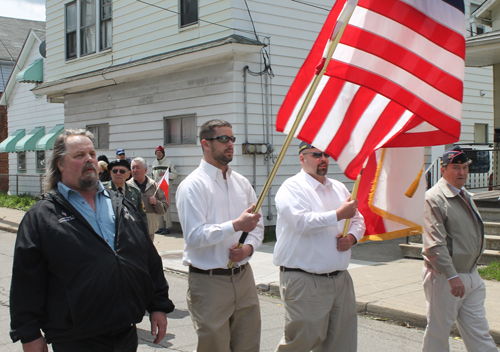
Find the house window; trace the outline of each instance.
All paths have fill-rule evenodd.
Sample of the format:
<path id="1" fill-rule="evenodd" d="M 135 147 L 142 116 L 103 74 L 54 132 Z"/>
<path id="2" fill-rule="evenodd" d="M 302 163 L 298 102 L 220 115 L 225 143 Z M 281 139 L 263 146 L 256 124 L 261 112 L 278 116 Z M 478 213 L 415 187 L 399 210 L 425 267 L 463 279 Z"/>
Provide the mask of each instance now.
<path id="1" fill-rule="evenodd" d="M 484 124 L 476 123 L 474 125 L 474 143 L 480 143 L 487 144 L 488 142 L 488 124 Z"/>
<path id="2" fill-rule="evenodd" d="M 483 25 L 479 24 L 475 21 L 470 21 L 470 26 L 471 36 L 483 34 L 485 31 L 485 29 Z M 472 15 L 474 11 L 476 11 L 480 6 L 480 4 L 476 4 L 472 3 L 470 5 L 470 14 L 471 20 L 473 17 Z"/>
<path id="3" fill-rule="evenodd" d="M 180 28 L 184 27 L 198 23 L 198 0 L 179 0 L 180 14 Z"/>
<path id="4" fill-rule="evenodd" d="M 169 117 L 165 118 L 164 139 L 165 144 L 196 144 L 196 119 L 195 115 L 185 115 L 181 116 Z"/>
<path id="5" fill-rule="evenodd" d="M 82 56 L 88 54 L 95 53 L 96 33 L 96 28 L 95 23 L 96 19 L 95 12 L 95 0 L 80 0 L 80 17 L 80 50 Z"/>
<path id="6" fill-rule="evenodd" d="M 65 14 L 66 50 L 66 59 L 71 59 L 98 52 L 105 49 L 111 48 L 112 36 L 112 0 L 76 0 L 66 5 Z"/>
<path id="7" fill-rule="evenodd" d="M 36 170 L 39 171 L 45 171 L 45 151 L 36 151 Z"/>
<path id="8" fill-rule="evenodd" d="M 112 35 L 112 13 L 111 8 L 112 0 L 102 0 L 101 3 L 100 21 L 101 25 L 100 38 L 100 49 L 105 49 L 111 47 Z"/>
<path id="9" fill-rule="evenodd" d="M 26 171 L 26 152 L 21 152 L 17 154 L 18 160 L 18 172 L 22 172 Z"/>
<path id="10" fill-rule="evenodd" d="M 87 130 L 93 134 L 94 136 L 93 144 L 95 149 L 109 149 L 109 124 L 102 124 L 98 125 L 91 125 L 87 126 Z"/>

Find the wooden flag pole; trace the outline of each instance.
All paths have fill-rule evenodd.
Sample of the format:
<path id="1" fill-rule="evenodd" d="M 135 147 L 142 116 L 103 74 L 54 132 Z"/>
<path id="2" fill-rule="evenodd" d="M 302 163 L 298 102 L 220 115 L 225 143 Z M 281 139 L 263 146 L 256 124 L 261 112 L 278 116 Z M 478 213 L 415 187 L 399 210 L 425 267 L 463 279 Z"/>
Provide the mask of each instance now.
<path id="1" fill-rule="evenodd" d="M 322 78 L 323 77 L 332 56 L 348 23 L 347 19 L 333 40 L 330 42 L 327 55 L 321 72 L 315 76 L 311 85 L 307 93 L 304 101 L 292 126 L 288 134 L 272 169 L 267 179 L 263 189 L 259 197 L 253 212 L 254 214 L 258 212 L 265 199 L 266 195 L 286 153 L 305 113 Z M 241 248 L 243 245 L 248 235 L 248 232 L 243 232 L 238 243 L 237 248 Z M 234 264 L 232 261 L 229 261 L 228 268 L 232 268 Z"/>
<path id="2" fill-rule="evenodd" d="M 362 174 L 363 170 L 362 169 L 356 180 L 353 187 L 353 191 L 351 195 L 351 200 L 355 200 L 356 198 L 358 189 Z M 343 231 L 343 236 L 341 237 L 346 237 L 349 228 L 350 222 L 351 219 L 346 219 Z"/>

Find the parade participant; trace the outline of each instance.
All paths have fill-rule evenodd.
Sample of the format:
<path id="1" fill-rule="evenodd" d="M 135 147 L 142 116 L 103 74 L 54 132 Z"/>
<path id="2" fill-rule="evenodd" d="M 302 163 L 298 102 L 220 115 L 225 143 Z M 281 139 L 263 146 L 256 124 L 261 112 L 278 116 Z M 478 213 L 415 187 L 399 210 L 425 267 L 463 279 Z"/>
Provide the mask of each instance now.
<path id="1" fill-rule="evenodd" d="M 422 350 L 428 352 L 449 351 L 449 337 L 452 325 L 456 321 L 458 329 L 468 351 L 498 352 L 495 343 L 490 334 L 484 306 L 486 291 L 485 285 L 477 270 L 477 262 L 484 250 L 484 224 L 474 202 L 464 186 L 467 180 L 470 161 L 458 145 L 444 152 L 441 162 L 441 171 L 442 177 L 426 194 L 425 198 L 422 254 L 424 258 L 423 283 L 427 304 L 427 325 L 424 335 Z"/>
<path id="2" fill-rule="evenodd" d="M 185 241 L 183 259 L 183 264 L 189 267 L 188 307 L 198 336 L 197 352 L 217 352 L 241 351 L 258 352 L 260 344 L 260 308 L 252 270 L 248 262 L 252 254 L 261 245 L 263 237 L 263 222 L 259 213 L 252 214 L 256 200 L 255 192 L 247 179 L 233 170 L 228 165 L 233 159 L 235 137 L 230 123 L 222 120 L 210 120 L 202 125 L 200 131 L 200 141 L 204 156 L 199 167 L 190 174 L 178 187 L 176 201 Z M 248 236 L 242 248 L 236 248 L 242 232 L 249 232 Z M 227 265 L 230 260 L 235 263 L 233 269 L 228 269 Z"/>
<path id="3" fill-rule="evenodd" d="M 96 155 L 92 141 L 92 134 L 84 130 L 66 130 L 56 139 L 46 178 L 48 193 L 28 211 L 20 224 L 15 247 L 10 298 L 11 328 L 10 334 L 14 342 L 21 340 L 24 351 L 47 352 L 47 343 L 51 343 L 55 352 L 99 351 L 104 352 L 131 352 L 137 350 L 138 338 L 135 324 L 141 322 L 146 310 L 150 313 L 151 333 L 156 336 L 154 341 L 157 345 L 166 334 L 167 319 L 165 314 L 175 309 L 168 295 L 168 286 L 163 273 L 162 261 L 147 234 L 147 229 L 136 208 L 115 192 L 107 192 L 98 180 Z M 41 329 L 45 334 L 45 339 L 41 334 Z"/>
<path id="4" fill-rule="evenodd" d="M 351 200 L 349 190 L 340 182 L 326 177 L 329 164 L 329 156 L 318 149 L 302 141 L 299 147 L 299 157 L 302 169 L 298 174 L 286 180 L 277 192 L 275 200 L 278 215 L 276 229 L 277 241 L 274 252 L 274 264 L 280 267 L 280 293 L 284 303 L 286 314 L 286 320 L 283 337 L 276 351 L 339 351 L 348 352 L 357 350 L 357 312 L 353 281 L 347 270 L 351 255 L 350 248 L 362 238 L 365 230 L 363 218 L 357 210 L 357 200 Z M 345 219 L 351 219 L 346 238 L 342 237 Z"/>

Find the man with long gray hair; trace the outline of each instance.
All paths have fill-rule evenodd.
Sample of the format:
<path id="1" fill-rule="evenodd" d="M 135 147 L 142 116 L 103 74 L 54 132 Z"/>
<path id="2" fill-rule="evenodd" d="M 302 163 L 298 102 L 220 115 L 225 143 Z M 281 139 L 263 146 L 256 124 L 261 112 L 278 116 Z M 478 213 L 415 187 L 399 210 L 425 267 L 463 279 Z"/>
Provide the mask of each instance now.
<path id="1" fill-rule="evenodd" d="M 166 314 L 175 309 L 168 295 L 168 285 L 163 274 L 162 261 L 148 235 L 146 227 L 134 205 L 117 192 L 105 190 L 98 179 L 96 154 L 92 141 L 92 134 L 84 130 L 65 130 L 56 140 L 47 175 L 46 193 L 26 214 L 19 227 L 15 248 L 10 300 L 11 324 L 11 337 L 14 342 L 21 340 L 24 351 L 47 351 L 47 343 L 52 343 L 54 351 L 61 352 L 77 351 L 130 352 L 137 350 L 138 340 L 135 324 L 141 322 L 146 310 L 150 313 L 151 333 L 155 338 L 154 343 L 159 343 L 165 335 L 167 323 Z"/>

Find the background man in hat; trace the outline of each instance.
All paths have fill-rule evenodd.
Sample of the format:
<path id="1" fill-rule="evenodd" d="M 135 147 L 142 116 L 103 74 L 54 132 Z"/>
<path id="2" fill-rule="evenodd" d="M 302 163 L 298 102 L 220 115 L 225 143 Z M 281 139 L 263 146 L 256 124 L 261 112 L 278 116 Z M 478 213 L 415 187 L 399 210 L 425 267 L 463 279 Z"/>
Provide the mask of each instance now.
<path id="1" fill-rule="evenodd" d="M 174 165 L 172 161 L 166 157 L 164 148 L 162 146 L 158 146 L 155 151 L 155 154 L 157 158 L 153 163 L 152 168 L 152 175 L 155 182 L 159 183 L 163 177 L 166 171 L 169 170 L 169 179 L 170 189 L 172 188 L 171 183 L 178 175 Z M 160 227 L 156 233 L 161 234 L 166 234 L 170 233 L 169 229 L 172 225 L 170 207 L 169 207 L 163 217 L 159 216 L 159 225 Z M 168 197 L 169 200 L 173 198 Z"/>
<path id="2" fill-rule="evenodd" d="M 130 165 L 131 163 L 131 159 L 126 157 L 125 150 L 123 149 L 117 149 L 116 154 L 116 159 L 119 160 L 125 160 L 129 162 Z"/>
<path id="3" fill-rule="evenodd" d="M 470 162 L 459 146 L 446 151 L 442 156 L 441 167 L 442 177 L 435 186 L 426 192 L 424 214 L 423 241 L 423 249 L 422 253 L 424 258 L 423 283 L 427 304 L 427 323 L 423 343 L 423 351 L 449 351 L 449 336 L 452 325 L 456 320 L 459 330 L 468 351 L 498 351 L 492 338 L 488 333 L 489 328 L 484 307 L 486 292 L 484 283 L 477 271 L 477 261 L 484 250 L 484 228 L 482 219 L 470 195 L 464 188 L 467 179 Z"/>
<path id="4" fill-rule="evenodd" d="M 119 192 L 127 199 L 133 203 L 138 210 L 145 224 L 147 225 L 147 218 L 144 205 L 141 199 L 141 190 L 134 184 L 129 184 L 125 182 L 130 176 L 131 172 L 130 165 L 127 160 L 123 160 L 114 160 L 108 164 L 108 169 L 111 175 L 111 181 L 103 183 L 104 188 Z"/>
<path id="5" fill-rule="evenodd" d="M 329 164 L 329 155 L 302 141 L 299 147 L 299 154 L 302 170 L 296 175 L 286 180 L 276 194 L 277 221 L 276 230 L 277 241 L 274 252 L 274 264 L 280 267 L 280 293 L 284 303 L 286 314 L 286 320 L 283 337 L 276 351 L 333 351 L 354 352 L 357 348 L 357 312 L 353 282 L 347 270 L 351 254 L 350 248 L 362 238 L 365 231 L 364 219 L 357 210 L 357 200 L 351 200 L 349 192 L 343 183 L 326 177 Z M 347 237 L 342 237 L 345 219 L 351 219 Z"/>

